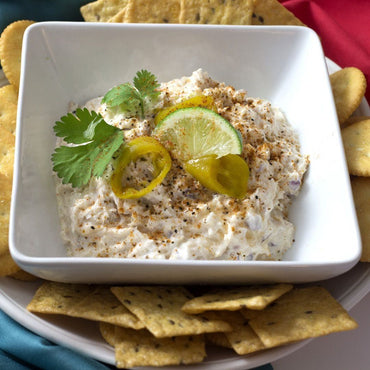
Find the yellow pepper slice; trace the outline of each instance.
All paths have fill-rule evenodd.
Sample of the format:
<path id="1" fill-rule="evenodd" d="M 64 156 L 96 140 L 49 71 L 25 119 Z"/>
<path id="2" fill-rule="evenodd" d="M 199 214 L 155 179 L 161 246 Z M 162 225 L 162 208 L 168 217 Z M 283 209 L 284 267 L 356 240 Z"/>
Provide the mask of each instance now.
<path id="1" fill-rule="evenodd" d="M 236 198 L 241 199 L 246 196 L 249 176 L 249 168 L 247 163 L 239 155 L 233 154 L 229 154 L 218 158 L 214 155 L 206 156 L 190 160 L 185 163 L 185 169 L 204 186 L 213 191 Z"/>
<path id="2" fill-rule="evenodd" d="M 184 108 L 197 107 L 201 107 L 209 109 L 218 112 L 212 96 L 198 95 L 183 101 L 177 104 L 163 109 L 158 112 L 156 116 L 154 121 L 156 125 L 171 113 L 179 109 Z"/>
<path id="3" fill-rule="evenodd" d="M 167 150 L 163 146 L 162 144 L 152 137 L 143 136 L 134 139 L 125 145 L 123 148 L 111 177 L 111 184 L 114 194 L 121 199 L 137 199 L 151 192 L 155 187 L 161 183 L 171 168 L 171 158 Z M 124 186 L 122 181 L 124 172 L 126 168 L 131 162 L 135 162 L 146 155 L 150 155 L 152 159 L 152 163 L 154 168 L 153 174 L 153 179 L 143 188 L 139 190 L 128 186 Z"/>

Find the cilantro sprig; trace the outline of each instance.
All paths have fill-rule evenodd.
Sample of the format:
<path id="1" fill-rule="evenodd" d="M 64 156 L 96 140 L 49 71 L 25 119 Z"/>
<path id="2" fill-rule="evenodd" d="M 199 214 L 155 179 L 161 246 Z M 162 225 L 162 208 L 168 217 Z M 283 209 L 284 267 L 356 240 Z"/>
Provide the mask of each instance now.
<path id="1" fill-rule="evenodd" d="M 160 92 L 157 90 L 160 85 L 154 75 L 150 72 L 146 70 L 140 70 L 133 79 L 133 85 L 129 83 L 122 84 L 115 87 L 108 91 L 102 99 L 102 103 L 106 103 L 108 108 L 114 108 L 118 107 L 120 111 L 124 113 L 128 112 L 139 111 L 141 118 L 145 118 L 145 111 L 149 110 L 150 106 L 156 102 Z"/>
<path id="2" fill-rule="evenodd" d="M 114 154 L 120 147 L 124 140 L 124 133 L 119 129 L 106 123 L 101 115 L 93 111 L 90 112 L 86 109 L 77 109 L 75 115 L 71 113 L 68 114 L 55 123 L 54 130 L 57 136 L 63 138 L 66 143 L 75 144 L 71 146 L 63 146 L 57 147 L 52 155 L 53 169 L 62 180 L 63 184 L 70 183 L 74 187 L 80 187 L 87 184 L 92 176 L 101 177 Z"/>

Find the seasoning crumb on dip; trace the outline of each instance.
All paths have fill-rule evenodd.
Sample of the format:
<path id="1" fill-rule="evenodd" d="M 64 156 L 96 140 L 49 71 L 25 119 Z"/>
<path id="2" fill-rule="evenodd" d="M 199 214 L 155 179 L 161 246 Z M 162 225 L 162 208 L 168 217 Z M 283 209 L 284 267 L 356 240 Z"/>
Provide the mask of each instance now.
<path id="1" fill-rule="evenodd" d="M 241 156 L 249 166 L 248 190 L 242 200 L 210 190 L 184 169 L 184 164 L 172 154 L 172 166 L 162 182 L 151 191 L 135 199 L 122 199 L 113 192 L 110 180 L 114 167 L 114 161 L 108 164 L 102 177 L 93 176 L 86 185 L 77 188 L 65 183 L 56 175 L 56 189 L 62 234 L 69 256 L 114 257 L 144 259 L 205 260 L 279 260 L 292 245 L 294 236 L 294 226 L 288 219 L 288 207 L 301 188 L 303 177 L 309 162 L 307 157 L 301 154 L 297 135 L 280 110 L 272 107 L 270 102 L 249 97 L 247 93 L 211 79 L 205 71 L 199 69 L 190 76 L 162 83 L 158 89 L 160 93 L 153 109 L 142 118 L 108 109 L 101 97 L 88 101 L 84 108 L 102 115 L 105 122 L 122 130 L 125 143 L 142 136 L 151 136 L 155 127 L 155 112 L 198 95 L 212 97 L 217 113 L 229 122 L 241 135 L 242 143 Z M 139 179 L 153 176 L 153 163 L 144 156 L 125 168 L 122 181 L 139 186 Z M 58 139 L 57 148 L 65 141 Z"/>

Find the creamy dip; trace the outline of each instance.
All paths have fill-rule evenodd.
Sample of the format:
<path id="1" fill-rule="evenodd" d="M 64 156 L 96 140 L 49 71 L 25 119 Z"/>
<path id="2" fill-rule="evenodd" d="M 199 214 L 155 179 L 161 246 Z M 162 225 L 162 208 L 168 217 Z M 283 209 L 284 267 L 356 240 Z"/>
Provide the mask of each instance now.
<path id="1" fill-rule="evenodd" d="M 184 170 L 181 163 L 173 159 L 172 167 L 164 181 L 151 192 L 139 199 L 119 199 L 112 191 L 109 180 L 112 169 L 108 167 L 104 176 L 100 178 L 93 178 L 84 188 L 74 188 L 57 178 L 56 190 L 63 237 L 69 256 L 114 257 L 144 259 L 207 260 L 279 260 L 292 245 L 294 238 L 294 226 L 288 219 L 288 207 L 301 189 L 303 177 L 308 165 L 308 158 L 300 154 L 299 142 L 296 134 L 279 109 L 273 107 L 269 101 L 249 97 L 246 92 L 213 80 L 201 69 L 196 71 L 189 77 L 185 77 L 161 84 L 158 109 L 172 105 L 195 95 L 209 95 L 213 97 L 219 114 L 229 121 L 241 133 L 243 140 L 242 156 L 251 168 L 247 196 L 242 201 L 210 191 Z M 107 110 L 100 97 L 86 103 L 85 107 L 101 114 L 106 122 L 124 130 L 126 142 L 143 135 L 150 136 L 154 127 L 154 115 L 149 115 L 143 120 L 113 114 Z M 148 162 L 143 161 L 134 166 L 130 166 L 125 175 L 128 179 L 140 176 L 147 170 Z"/>

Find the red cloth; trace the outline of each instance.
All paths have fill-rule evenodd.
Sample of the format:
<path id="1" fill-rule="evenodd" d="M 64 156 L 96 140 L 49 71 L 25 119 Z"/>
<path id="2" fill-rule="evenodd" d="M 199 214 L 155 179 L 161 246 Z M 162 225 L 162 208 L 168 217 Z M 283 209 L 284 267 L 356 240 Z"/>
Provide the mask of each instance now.
<path id="1" fill-rule="evenodd" d="M 325 55 L 342 67 L 357 67 L 365 74 L 367 81 L 367 87 L 366 98 L 370 102 L 370 0 L 278 0 L 283 5 L 305 24 L 317 32 L 320 37 Z"/>

